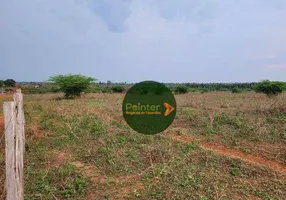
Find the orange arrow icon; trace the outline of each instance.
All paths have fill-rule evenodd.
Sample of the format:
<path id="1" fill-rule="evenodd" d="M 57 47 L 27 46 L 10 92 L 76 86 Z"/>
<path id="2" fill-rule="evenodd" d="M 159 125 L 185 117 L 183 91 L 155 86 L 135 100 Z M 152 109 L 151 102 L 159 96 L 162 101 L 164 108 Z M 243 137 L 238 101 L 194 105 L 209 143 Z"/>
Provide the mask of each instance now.
<path id="1" fill-rule="evenodd" d="M 169 104 L 165 102 L 164 105 L 166 108 L 166 112 L 165 110 L 164 116 L 168 116 L 175 108 L 170 105 Z"/>

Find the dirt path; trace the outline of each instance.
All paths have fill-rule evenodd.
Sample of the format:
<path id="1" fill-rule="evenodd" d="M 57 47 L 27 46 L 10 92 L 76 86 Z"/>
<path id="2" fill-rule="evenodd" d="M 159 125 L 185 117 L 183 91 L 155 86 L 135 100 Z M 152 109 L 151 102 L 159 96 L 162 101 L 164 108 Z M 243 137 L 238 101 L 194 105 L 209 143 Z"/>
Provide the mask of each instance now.
<path id="1" fill-rule="evenodd" d="M 181 135 L 169 134 L 165 134 L 165 136 L 178 140 L 178 141 L 187 142 L 199 141 L 200 143 L 197 145 L 203 149 L 212 151 L 217 154 L 225 156 L 230 156 L 228 157 L 239 159 L 247 163 L 253 164 L 257 166 L 263 167 L 267 167 L 273 170 L 274 171 L 281 173 L 286 173 L 286 165 L 281 164 L 276 162 L 267 160 L 261 157 L 252 155 L 250 154 L 246 154 L 240 151 L 238 151 L 231 149 L 226 148 L 217 144 L 214 144 L 208 143 L 204 141 L 200 141 L 192 137 L 183 136 Z"/>
<path id="2" fill-rule="evenodd" d="M 262 157 L 249 154 L 246 154 L 242 152 L 227 148 L 217 144 L 213 144 L 203 141 L 198 140 L 197 138 L 179 135 L 178 135 L 171 133 L 166 133 L 161 136 L 169 137 L 176 140 L 183 142 L 189 142 L 198 141 L 199 143 L 199 147 L 200 147 L 205 150 L 209 150 L 216 154 L 233 158 L 238 159 L 246 163 L 252 164 L 260 167 L 264 167 L 269 168 L 276 172 L 282 173 L 286 173 L 286 165 L 273 161 L 267 160 Z M 109 118 L 110 117 L 114 120 L 118 121 L 122 121 L 122 119 L 123 118 L 114 116 L 114 114 L 109 114 Z M 103 112 L 99 109 L 93 108 L 90 109 L 97 114 L 103 114 Z"/>

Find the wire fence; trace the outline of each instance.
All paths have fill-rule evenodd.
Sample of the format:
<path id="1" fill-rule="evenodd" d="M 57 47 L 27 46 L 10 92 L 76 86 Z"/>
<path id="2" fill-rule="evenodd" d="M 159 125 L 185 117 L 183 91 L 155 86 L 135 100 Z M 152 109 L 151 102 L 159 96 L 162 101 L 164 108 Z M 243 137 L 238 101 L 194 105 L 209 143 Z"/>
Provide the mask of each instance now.
<path id="1" fill-rule="evenodd" d="M 4 142 L 2 142 L 5 135 L 5 162 L 6 167 L 3 174 L 7 174 L 4 178 L 5 183 L 4 186 L 4 192 L 0 196 L 1 198 L 6 195 L 6 199 L 24 200 L 24 163 L 23 161 L 25 149 L 25 136 L 24 123 L 25 125 L 23 106 L 23 96 L 20 89 L 14 94 L 14 101 L 9 102 L 3 105 L 4 117 L 4 126 L 0 128 L 4 128 L 3 134 L 0 138 L 0 150 L 3 146 Z M 3 176 L 0 176 L 0 184 L 2 188 L 3 180 Z"/>

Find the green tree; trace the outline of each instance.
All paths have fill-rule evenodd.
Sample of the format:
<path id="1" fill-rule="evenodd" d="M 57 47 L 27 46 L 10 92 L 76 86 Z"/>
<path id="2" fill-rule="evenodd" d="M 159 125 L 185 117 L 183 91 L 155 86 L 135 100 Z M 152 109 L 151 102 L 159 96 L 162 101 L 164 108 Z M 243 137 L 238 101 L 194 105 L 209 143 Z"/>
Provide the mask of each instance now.
<path id="1" fill-rule="evenodd" d="M 0 86 L 1 88 L 4 84 L 4 81 L 2 80 L 0 80 Z"/>
<path id="2" fill-rule="evenodd" d="M 14 87 L 16 83 L 16 81 L 12 79 L 7 79 L 4 81 L 4 85 L 10 87 Z"/>
<path id="3" fill-rule="evenodd" d="M 264 81 L 258 83 L 253 86 L 254 90 L 257 92 L 266 94 L 268 96 L 274 96 L 278 95 L 283 91 L 282 86 L 283 85 L 278 82 L 272 82 L 268 80 L 264 80 Z"/>
<path id="4" fill-rule="evenodd" d="M 188 90 L 187 86 L 183 85 L 178 85 L 177 87 L 176 85 L 174 92 L 178 94 L 184 94 L 188 92 Z"/>
<path id="5" fill-rule="evenodd" d="M 80 93 L 87 89 L 89 85 L 95 81 L 97 79 L 95 79 L 91 77 L 87 77 L 79 74 L 73 75 L 74 74 L 70 74 L 66 75 L 59 75 L 50 77 L 48 81 L 55 84 L 59 87 L 59 90 L 65 93 L 65 97 L 68 98 L 73 98 L 81 95 L 80 94 Z"/>

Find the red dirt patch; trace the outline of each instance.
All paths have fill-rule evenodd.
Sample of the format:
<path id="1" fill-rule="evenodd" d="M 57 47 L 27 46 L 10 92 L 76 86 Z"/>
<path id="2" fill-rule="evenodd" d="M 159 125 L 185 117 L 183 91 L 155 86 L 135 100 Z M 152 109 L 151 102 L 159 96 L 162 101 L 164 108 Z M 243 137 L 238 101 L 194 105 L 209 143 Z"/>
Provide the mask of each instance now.
<path id="1" fill-rule="evenodd" d="M 3 94 L 5 95 L 0 95 L 0 99 L 5 99 L 11 97 L 13 97 L 13 94 Z"/>
<path id="2" fill-rule="evenodd" d="M 57 167 L 62 166 L 60 165 L 65 164 L 70 157 L 69 153 L 63 152 L 55 152 L 55 155 L 53 155 L 52 161 L 51 165 L 52 163 L 52 166 Z"/>
<path id="3" fill-rule="evenodd" d="M 281 164 L 276 162 L 267 160 L 259 156 L 249 155 L 251 154 L 246 154 L 242 152 L 226 148 L 217 144 L 211 144 L 204 141 L 197 146 L 199 146 L 203 149 L 208 150 L 210 150 L 217 154 L 225 156 L 230 156 L 228 157 L 239 159 L 247 163 L 248 163 L 263 167 L 267 167 L 273 170 L 274 171 L 281 173 L 286 173 L 286 165 Z M 187 142 L 200 141 L 192 137 L 189 137 L 180 135 L 170 134 L 166 134 L 166 136 L 170 137 L 177 140 L 184 142 Z"/>
<path id="4" fill-rule="evenodd" d="M 281 164 L 276 162 L 267 160 L 261 157 L 243 153 L 244 152 L 237 151 L 220 146 L 216 146 L 215 144 L 210 144 L 205 142 L 201 144 L 201 147 L 207 150 L 211 150 L 218 154 L 219 154 L 232 157 L 233 158 L 237 158 L 243 161 L 254 164 L 256 165 L 270 168 L 275 171 L 282 173 L 286 173 L 286 165 Z"/>
<path id="5" fill-rule="evenodd" d="M 103 183 L 105 181 L 105 177 L 101 175 L 101 174 L 96 167 L 95 167 L 91 165 L 87 166 L 83 163 L 82 163 L 79 161 L 75 161 L 71 163 L 78 168 L 79 168 L 79 169 L 85 177 L 90 179 L 92 182 L 97 183 Z"/>
<path id="6" fill-rule="evenodd" d="M 117 195 L 116 196 L 120 199 L 124 199 L 125 195 L 126 195 L 131 192 L 135 192 L 139 190 L 144 190 L 145 188 L 142 182 L 138 182 L 134 183 L 131 185 L 127 187 L 121 188 L 121 192 Z"/>
<path id="7" fill-rule="evenodd" d="M 30 128 L 33 134 L 32 134 L 31 138 L 40 138 L 47 135 L 45 131 L 39 129 L 38 124 L 35 124 Z"/>

